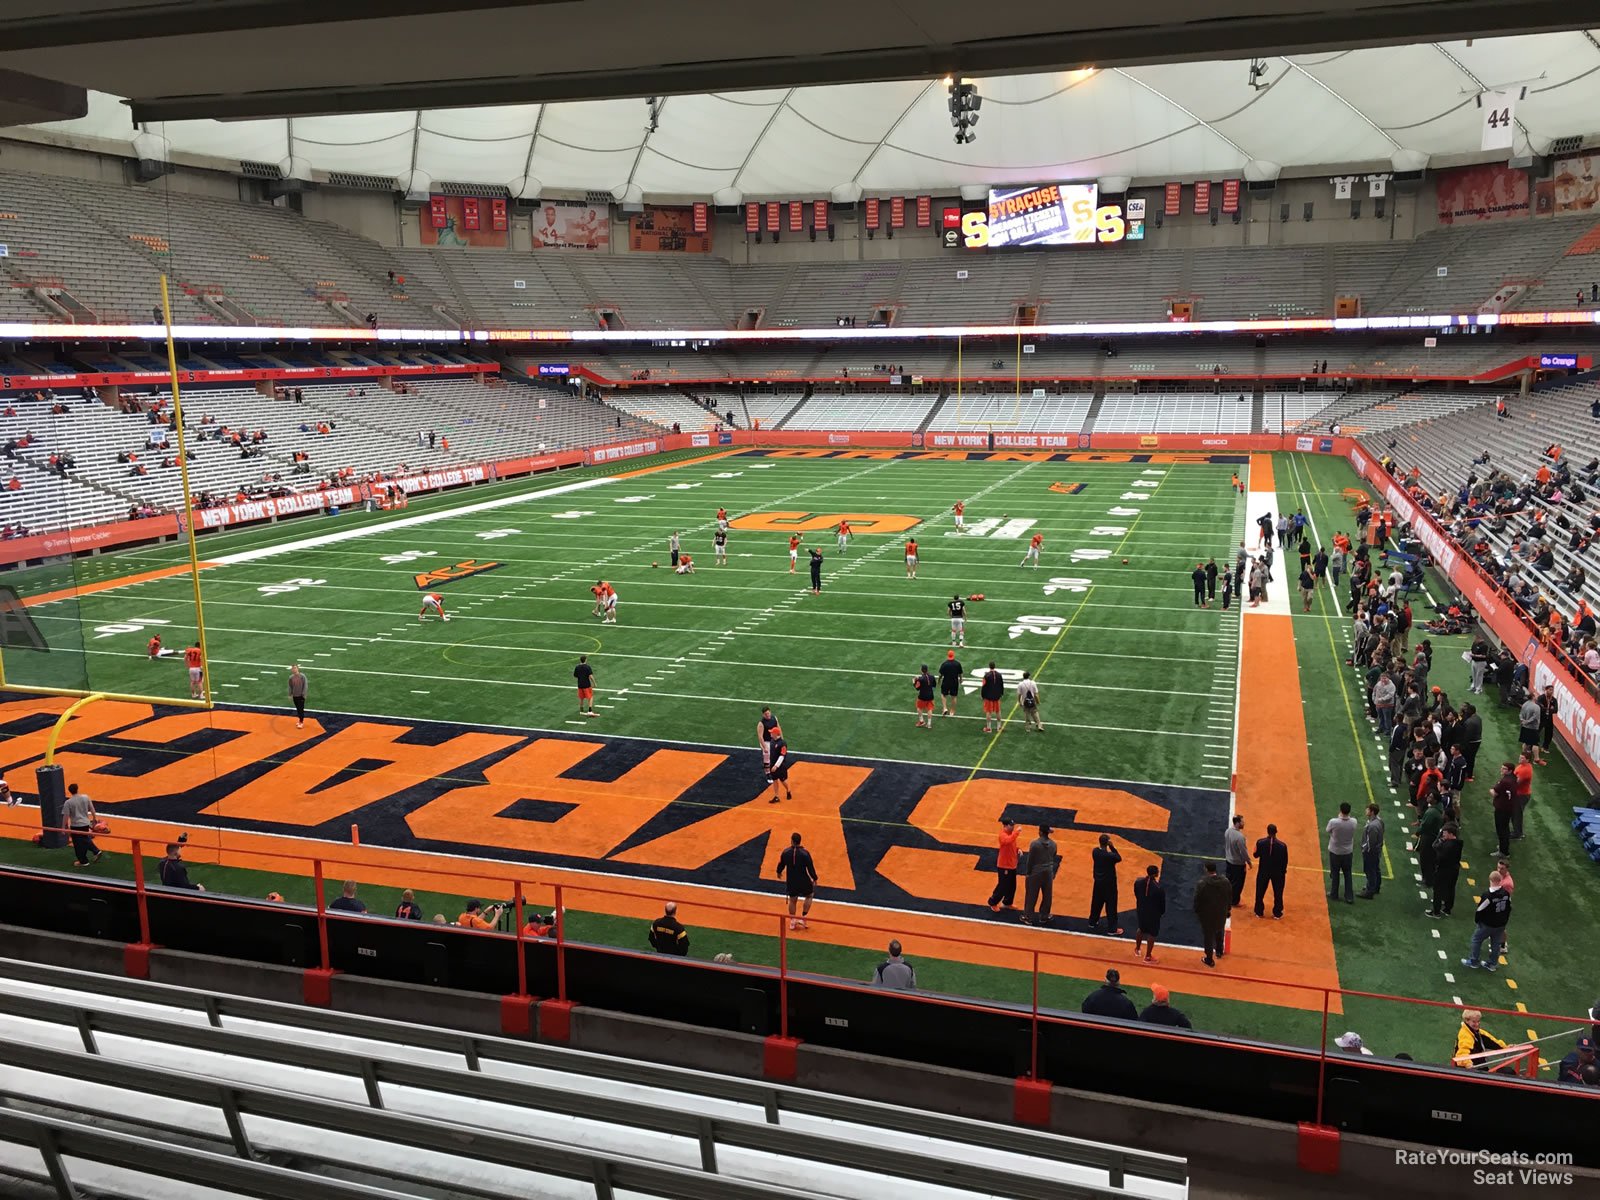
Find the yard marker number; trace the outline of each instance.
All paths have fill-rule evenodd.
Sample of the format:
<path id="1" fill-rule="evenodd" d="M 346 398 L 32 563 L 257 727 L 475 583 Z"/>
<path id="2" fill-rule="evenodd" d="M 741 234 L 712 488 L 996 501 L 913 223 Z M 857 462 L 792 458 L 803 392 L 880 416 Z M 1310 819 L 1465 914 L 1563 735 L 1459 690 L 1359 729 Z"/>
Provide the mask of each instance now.
<path id="1" fill-rule="evenodd" d="M 409 550 L 399 553 L 381 556 L 380 561 L 388 565 L 396 565 L 408 563 L 422 558 L 436 556 L 438 552 L 430 550 Z"/>
<path id="2" fill-rule="evenodd" d="M 1058 591 L 1065 591 L 1077 593 L 1085 592 L 1091 585 L 1092 581 L 1087 578 L 1077 577 L 1053 577 L 1043 586 L 1045 596 L 1053 595 Z"/>
<path id="3" fill-rule="evenodd" d="M 320 586 L 326 583 L 326 579 L 316 579 L 304 577 L 296 577 L 277 584 L 263 585 L 257 589 L 259 593 L 270 595 L 280 595 L 294 592 L 306 587 Z"/>
<path id="4" fill-rule="evenodd" d="M 94 627 L 96 639 L 127 633 L 138 633 L 149 627 L 166 626 L 171 624 L 169 620 L 152 618 L 134 618 L 123 623 L 109 624 Z"/>
<path id="5" fill-rule="evenodd" d="M 1033 634 L 1049 636 L 1058 633 L 1065 624 L 1065 618 L 1049 615 L 1025 615 L 1018 618 L 1016 623 L 1009 627 L 1008 636 L 1013 640 L 1025 634 Z"/>

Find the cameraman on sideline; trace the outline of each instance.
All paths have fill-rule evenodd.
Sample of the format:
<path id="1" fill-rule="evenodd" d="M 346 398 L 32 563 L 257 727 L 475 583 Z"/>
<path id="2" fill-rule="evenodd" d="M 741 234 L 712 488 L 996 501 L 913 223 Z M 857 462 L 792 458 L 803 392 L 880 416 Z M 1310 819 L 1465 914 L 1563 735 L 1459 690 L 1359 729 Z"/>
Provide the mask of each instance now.
<path id="1" fill-rule="evenodd" d="M 500 904 L 489 905 L 486 909 L 481 901 L 474 899 L 467 902 L 464 911 L 459 915 L 455 922 L 458 927 L 476 930 L 495 930 L 504 906 Z"/>

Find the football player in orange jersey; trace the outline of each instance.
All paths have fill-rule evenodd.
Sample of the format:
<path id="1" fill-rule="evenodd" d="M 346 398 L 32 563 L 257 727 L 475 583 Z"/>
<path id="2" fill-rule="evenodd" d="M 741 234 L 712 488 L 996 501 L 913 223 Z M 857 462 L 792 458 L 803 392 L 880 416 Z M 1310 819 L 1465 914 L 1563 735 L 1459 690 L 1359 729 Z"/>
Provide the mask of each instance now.
<path id="1" fill-rule="evenodd" d="M 1041 534 L 1035 533 L 1032 537 L 1024 558 L 1019 565 L 1027 565 L 1030 560 L 1036 569 L 1039 564 L 1040 555 L 1043 539 Z"/>
<path id="2" fill-rule="evenodd" d="M 797 563 L 798 551 L 800 544 L 800 537 L 796 534 L 791 534 L 788 549 L 790 563 L 789 568 L 789 573 L 795 573 Z"/>
<path id="3" fill-rule="evenodd" d="M 913 579 L 917 577 L 917 569 L 919 558 L 918 545 L 914 537 L 905 542 L 905 561 L 907 578 Z"/>
<path id="4" fill-rule="evenodd" d="M 202 652 L 198 641 L 185 651 L 185 660 L 188 670 L 191 689 L 191 698 L 196 700 L 203 699 L 203 689 L 204 669 Z"/>
<path id="5" fill-rule="evenodd" d="M 436 593 L 428 593 L 422 599 L 422 606 L 419 612 L 419 622 L 423 621 L 427 613 L 431 610 L 437 614 L 442 621 L 448 621 L 449 617 L 444 609 L 442 596 Z"/>
<path id="6" fill-rule="evenodd" d="M 965 505 L 964 501 L 958 501 L 953 505 L 954 523 L 956 531 L 963 532 L 965 528 L 964 523 L 964 517 Z"/>

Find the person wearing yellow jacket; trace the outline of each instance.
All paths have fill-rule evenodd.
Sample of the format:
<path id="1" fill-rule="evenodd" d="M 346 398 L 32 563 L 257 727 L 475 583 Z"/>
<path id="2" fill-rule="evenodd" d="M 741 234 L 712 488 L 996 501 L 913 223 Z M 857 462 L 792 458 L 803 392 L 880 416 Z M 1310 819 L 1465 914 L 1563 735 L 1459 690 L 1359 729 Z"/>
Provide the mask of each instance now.
<path id="1" fill-rule="evenodd" d="M 1515 1073 L 1515 1065 L 1509 1061 L 1492 1067 L 1487 1059 L 1476 1056 L 1507 1049 L 1507 1044 L 1481 1027 L 1482 1014 L 1480 1010 L 1468 1009 L 1461 1012 L 1462 1024 L 1458 1030 L 1454 1062 L 1458 1067 L 1503 1073 Z"/>

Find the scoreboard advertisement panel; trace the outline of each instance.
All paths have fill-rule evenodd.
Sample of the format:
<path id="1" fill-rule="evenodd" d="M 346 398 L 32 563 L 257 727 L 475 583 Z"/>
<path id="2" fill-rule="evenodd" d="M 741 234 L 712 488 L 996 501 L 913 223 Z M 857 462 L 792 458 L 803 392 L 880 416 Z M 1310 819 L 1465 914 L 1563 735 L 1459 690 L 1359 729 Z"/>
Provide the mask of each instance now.
<path id="1" fill-rule="evenodd" d="M 990 192 L 988 203 L 989 245 L 995 248 L 1008 246 L 1089 244 L 1095 241 L 1094 217 L 1098 199 L 1098 186 L 1094 183 L 1052 184 Z"/>
<path id="2" fill-rule="evenodd" d="M 1143 220 L 1133 228 L 1120 203 L 1101 204 L 1096 182 L 1054 183 L 990 190 L 986 207 L 961 213 L 959 246 L 969 249 L 1024 247 L 1081 246 L 1143 238 Z M 946 244 L 954 244 L 947 235 Z"/>

